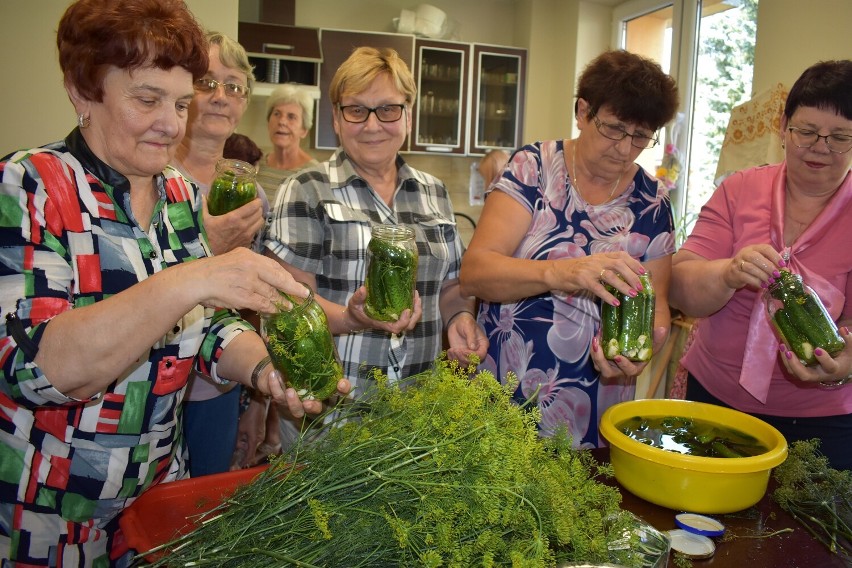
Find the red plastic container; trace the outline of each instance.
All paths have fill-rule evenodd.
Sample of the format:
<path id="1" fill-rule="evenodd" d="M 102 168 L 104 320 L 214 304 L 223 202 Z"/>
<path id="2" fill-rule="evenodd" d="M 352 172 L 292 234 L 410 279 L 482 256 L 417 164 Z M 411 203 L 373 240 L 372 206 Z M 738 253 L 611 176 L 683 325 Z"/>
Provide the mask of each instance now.
<path id="1" fill-rule="evenodd" d="M 129 507 L 123 513 L 119 521 L 120 526 L 130 547 L 141 553 L 148 551 L 194 529 L 200 514 L 210 511 L 235 492 L 239 486 L 247 484 L 269 466 L 262 465 L 252 468 L 160 484 L 147 490 Z M 153 561 L 162 556 L 164 551 L 145 555 L 146 561 Z"/>

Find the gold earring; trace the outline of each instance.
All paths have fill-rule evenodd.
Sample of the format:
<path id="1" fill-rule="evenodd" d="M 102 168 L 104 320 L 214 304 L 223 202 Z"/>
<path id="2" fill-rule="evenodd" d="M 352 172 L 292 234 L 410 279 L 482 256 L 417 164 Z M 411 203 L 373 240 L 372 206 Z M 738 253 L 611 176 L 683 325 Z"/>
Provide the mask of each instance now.
<path id="1" fill-rule="evenodd" d="M 90 124 L 90 117 L 86 117 L 84 113 L 79 113 L 77 117 L 78 126 L 82 129 L 87 128 Z"/>

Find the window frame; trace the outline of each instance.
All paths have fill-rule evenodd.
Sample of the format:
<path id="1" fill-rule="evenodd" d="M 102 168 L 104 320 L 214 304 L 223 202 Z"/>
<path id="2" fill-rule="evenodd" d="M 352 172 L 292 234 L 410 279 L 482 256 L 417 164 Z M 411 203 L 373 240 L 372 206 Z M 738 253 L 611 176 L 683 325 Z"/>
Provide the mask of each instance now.
<path id="1" fill-rule="evenodd" d="M 672 205 L 676 220 L 685 215 L 686 195 L 683 185 L 688 176 L 686 172 L 690 171 L 691 142 L 694 119 L 694 108 L 696 73 L 698 54 L 698 36 L 702 6 L 702 0 L 629 0 L 613 8 L 613 20 L 611 44 L 616 48 L 623 48 L 625 44 L 625 30 L 627 21 L 667 7 L 672 7 L 672 30 L 670 72 L 676 81 L 679 89 L 680 102 L 679 111 L 684 113 L 687 131 L 684 136 L 683 147 L 679 148 L 682 154 L 682 174 L 677 183 L 677 189 L 672 194 Z M 660 144 L 669 144 L 671 135 L 671 125 L 668 125 L 660 137 Z"/>

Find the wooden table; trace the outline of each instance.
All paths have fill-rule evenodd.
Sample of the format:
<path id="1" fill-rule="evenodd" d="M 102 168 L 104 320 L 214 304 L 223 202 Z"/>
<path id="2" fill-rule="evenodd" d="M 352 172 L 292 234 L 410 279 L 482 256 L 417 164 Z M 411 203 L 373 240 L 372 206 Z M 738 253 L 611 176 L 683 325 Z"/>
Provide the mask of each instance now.
<path id="1" fill-rule="evenodd" d="M 713 558 L 692 561 L 694 568 L 848 568 L 852 566 L 837 555 L 830 553 L 826 547 L 817 541 L 796 521 L 769 497 L 776 483 L 771 479 L 767 493 L 754 507 L 738 513 L 722 515 L 710 515 L 724 524 L 726 528 L 725 535 L 713 539 L 717 547 Z M 620 486 L 614 479 L 607 479 L 602 482 L 618 487 L 622 494 L 622 508 L 629 510 L 660 531 L 666 531 L 677 528 L 674 518 L 678 511 L 655 505 L 636 496 Z M 608 463 L 609 448 L 591 450 L 597 461 Z M 788 528 L 793 530 L 770 536 L 765 535 Z M 669 568 L 674 568 L 673 552 L 669 562 Z"/>

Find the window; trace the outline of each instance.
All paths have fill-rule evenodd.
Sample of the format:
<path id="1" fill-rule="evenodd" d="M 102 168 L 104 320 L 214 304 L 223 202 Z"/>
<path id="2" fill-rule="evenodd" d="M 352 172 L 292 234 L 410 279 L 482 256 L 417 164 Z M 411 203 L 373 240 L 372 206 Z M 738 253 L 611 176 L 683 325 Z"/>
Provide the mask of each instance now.
<path id="1" fill-rule="evenodd" d="M 614 44 L 654 59 L 677 80 L 681 95 L 680 116 L 663 138 L 664 144 L 643 153 L 637 161 L 651 173 L 666 162 L 666 148 L 676 147 L 681 167 L 676 186 L 671 195 L 681 240 L 688 233 L 701 207 L 715 188 L 714 177 L 722 142 L 732 107 L 751 98 L 753 60 L 756 25 L 757 0 L 632 0 L 614 9 Z"/>

